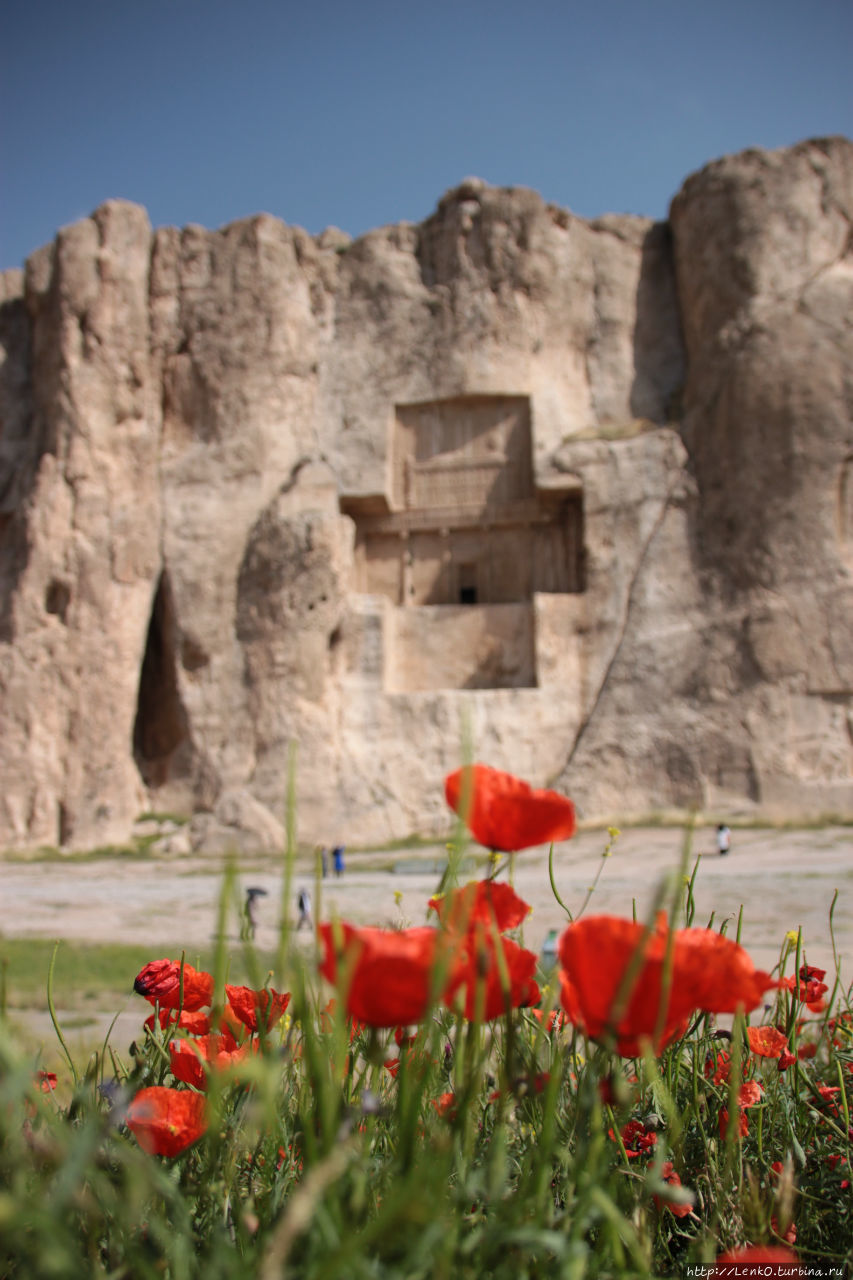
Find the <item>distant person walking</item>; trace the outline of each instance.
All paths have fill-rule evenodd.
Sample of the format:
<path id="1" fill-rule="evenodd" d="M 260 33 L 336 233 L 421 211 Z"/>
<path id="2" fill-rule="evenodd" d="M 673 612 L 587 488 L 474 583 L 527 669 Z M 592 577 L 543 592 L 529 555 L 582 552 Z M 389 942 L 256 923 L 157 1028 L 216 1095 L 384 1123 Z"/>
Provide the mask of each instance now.
<path id="1" fill-rule="evenodd" d="M 723 823 L 719 823 L 717 828 L 716 835 L 717 846 L 719 855 L 722 856 L 729 854 L 731 843 L 731 833 L 729 827 Z"/>
<path id="2" fill-rule="evenodd" d="M 313 927 L 313 923 L 311 915 L 311 897 L 309 891 L 305 888 L 301 888 L 297 896 L 298 918 L 296 926 L 296 932 L 299 932 L 304 924 L 309 930 Z"/>
<path id="3" fill-rule="evenodd" d="M 334 872 L 337 877 L 342 877 L 345 868 L 344 859 L 344 846 L 339 845 L 334 847 L 332 852 Z"/>
<path id="4" fill-rule="evenodd" d="M 243 919 L 241 929 L 241 937 L 245 940 L 254 940 L 257 926 L 257 898 L 267 895 L 267 891 L 260 887 L 252 887 L 247 889 L 243 913 Z"/>

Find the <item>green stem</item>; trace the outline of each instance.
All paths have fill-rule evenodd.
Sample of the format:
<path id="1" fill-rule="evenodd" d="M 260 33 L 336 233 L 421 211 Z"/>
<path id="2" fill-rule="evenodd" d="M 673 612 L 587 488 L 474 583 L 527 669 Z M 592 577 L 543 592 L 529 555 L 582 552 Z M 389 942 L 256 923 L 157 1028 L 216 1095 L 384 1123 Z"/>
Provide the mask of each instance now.
<path id="1" fill-rule="evenodd" d="M 296 742 L 291 742 L 288 755 L 288 774 L 286 816 L 286 841 L 277 963 L 278 975 L 282 990 L 288 989 L 287 983 L 288 979 L 287 970 L 289 955 L 290 927 L 290 902 L 294 862 L 296 851 L 295 826 L 296 798 Z"/>
<path id="2" fill-rule="evenodd" d="M 55 944 L 50 963 L 47 980 L 47 999 L 49 1014 L 56 1034 L 73 1076 L 75 1086 L 79 1085 L 79 1077 L 58 1021 L 53 1000 L 53 978 L 56 958 L 60 943 L 58 939 Z"/>
<path id="3" fill-rule="evenodd" d="M 554 845 L 552 841 L 549 851 L 548 869 L 551 888 L 554 896 L 556 900 L 566 913 L 570 922 L 573 922 L 573 916 L 571 911 L 563 900 L 558 891 L 555 883 L 553 862 L 554 854 Z"/>

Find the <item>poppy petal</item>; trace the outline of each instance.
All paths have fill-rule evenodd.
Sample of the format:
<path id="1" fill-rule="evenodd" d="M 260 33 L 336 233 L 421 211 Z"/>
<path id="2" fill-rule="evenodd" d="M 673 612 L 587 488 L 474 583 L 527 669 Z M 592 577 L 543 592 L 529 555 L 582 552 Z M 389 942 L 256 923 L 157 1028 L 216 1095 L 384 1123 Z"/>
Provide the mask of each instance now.
<path id="1" fill-rule="evenodd" d="M 151 961 L 144 966 L 134 981 L 134 990 L 145 997 L 152 1004 L 158 1004 L 163 1009 L 181 1009 L 194 1012 L 210 1004 L 213 997 L 213 978 L 209 973 L 195 970 L 191 965 L 166 959 Z"/>
<path id="2" fill-rule="evenodd" d="M 449 935 L 437 929 L 425 927 L 402 930 L 359 928 L 347 923 L 320 925 L 320 936 L 324 951 L 320 973 L 335 986 L 346 986 L 346 1010 L 349 1017 L 378 1028 L 415 1024 L 427 1014 L 433 993 L 433 970 L 439 963 L 448 964 L 445 987 L 459 985 L 452 971 Z"/>
<path id="3" fill-rule="evenodd" d="M 206 1100 L 202 1094 L 160 1086 L 150 1086 L 139 1091 L 129 1105 L 126 1122 L 142 1148 L 149 1153 L 172 1157 L 181 1153 L 204 1133 L 206 1128 Z"/>
<path id="4" fill-rule="evenodd" d="M 683 1033 L 695 1011 L 723 1013 L 751 1009 L 761 1002 L 765 990 L 776 985 L 767 973 L 756 970 L 747 952 L 741 946 L 707 929 L 687 929 L 670 932 L 661 920 L 653 932 L 633 921 L 611 916 L 594 916 L 570 924 L 559 940 L 558 952 L 562 966 L 561 989 L 563 1007 L 570 1019 L 594 1039 L 613 1034 L 619 1054 L 633 1056 L 642 1051 L 642 1043 L 651 1043 L 656 1053 Z M 672 959 L 668 983 L 665 972 L 667 955 Z M 623 989 L 633 974 L 630 990 Z M 624 1007 L 614 1009 L 617 999 Z"/>
<path id="5" fill-rule="evenodd" d="M 750 1049 L 756 1056 L 778 1058 L 788 1047 L 788 1038 L 774 1026 L 747 1027 L 747 1035 Z"/>
<path id="6" fill-rule="evenodd" d="M 510 885 L 503 882 L 486 880 L 471 882 L 460 889 L 429 899 L 429 907 L 437 913 L 444 926 L 464 931 L 478 922 L 488 927 L 494 924 L 499 934 L 518 927 L 530 912 L 532 908 L 516 894 Z"/>
<path id="7" fill-rule="evenodd" d="M 271 988 L 257 990 L 243 986 L 234 986 L 226 984 L 225 990 L 231 1010 L 238 1020 L 253 1033 L 257 1032 L 259 1025 L 259 1015 L 267 1030 L 282 1018 L 290 1002 L 290 993 L 280 993 Z"/>
<path id="8" fill-rule="evenodd" d="M 502 936 L 496 939 L 482 927 L 467 936 L 463 952 L 463 976 L 460 984 L 464 993 L 464 1016 L 470 1021 L 479 1016 L 483 1021 L 490 1021 L 502 1016 L 511 1008 L 527 1007 L 537 1004 L 541 994 L 534 978 L 537 965 L 537 956 L 512 940 Z M 445 1001 L 452 1004 L 452 996 Z M 500 955 L 495 947 L 500 944 Z"/>
<path id="9" fill-rule="evenodd" d="M 481 764 L 474 764 L 455 771 L 445 778 L 445 794 L 448 805 L 462 818 L 477 841 L 489 849 L 511 852 L 537 845 L 570 839 L 576 829 L 575 805 L 568 798 L 548 790 L 535 790 L 526 783 L 512 775 Z"/>

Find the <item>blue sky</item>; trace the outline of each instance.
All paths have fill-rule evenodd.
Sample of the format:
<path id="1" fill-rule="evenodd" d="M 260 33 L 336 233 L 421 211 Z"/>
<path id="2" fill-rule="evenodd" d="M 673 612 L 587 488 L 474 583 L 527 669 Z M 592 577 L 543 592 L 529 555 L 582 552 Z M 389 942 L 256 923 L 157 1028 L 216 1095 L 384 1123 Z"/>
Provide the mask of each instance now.
<path id="1" fill-rule="evenodd" d="M 472 174 L 499 185 L 524 185 L 586 217 L 617 210 L 661 218 L 686 175 L 719 155 L 754 145 L 775 147 L 827 133 L 853 134 L 853 5 L 850 0 L 597 0 L 445 0 L 294 3 L 284 0 L 5 0 L 0 15 L 0 267 L 15 266 L 61 227 L 115 195 L 145 204 L 153 225 L 196 223 L 211 227 L 264 210 L 316 233 L 333 223 L 355 236 L 377 225 L 427 217 L 444 191 Z"/>

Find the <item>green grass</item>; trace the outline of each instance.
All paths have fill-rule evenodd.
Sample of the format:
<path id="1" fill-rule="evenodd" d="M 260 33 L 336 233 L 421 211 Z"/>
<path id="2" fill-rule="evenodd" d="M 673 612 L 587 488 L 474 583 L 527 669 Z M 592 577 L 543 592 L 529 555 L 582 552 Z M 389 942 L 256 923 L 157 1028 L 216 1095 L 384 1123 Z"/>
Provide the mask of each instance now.
<path id="1" fill-rule="evenodd" d="M 593 441 L 598 440 L 610 442 L 631 438 L 661 429 L 659 424 L 646 419 L 630 419 L 617 422 L 604 423 L 593 427 L 584 428 L 577 432 L 563 438 L 563 443 L 572 443 L 576 441 Z"/>
<path id="2" fill-rule="evenodd" d="M 170 812 L 144 811 L 138 815 L 136 822 L 140 823 L 144 821 L 154 821 L 160 823 L 170 823 L 180 827 L 188 824 L 192 818 L 186 814 L 182 814 Z"/>
<path id="3" fill-rule="evenodd" d="M 126 1102 L 151 1084 L 187 1091 L 172 1075 L 163 1036 L 141 1039 L 135 1057 L 95 1056 L 52 1066 L 62 1078 L 56 1094 L 43 1095 L 0 1026 L 0 1229 L 5 1249 L 4 1278 L 109 1276 L 129 1280 L 268 1280 L 285 1274 L 307 1280 L 430 1278 L 441 1280 L 650 1280 L 707 1265 L 722 1251 L 748 1242 L 773 1245 L 793 1226 L 802 1261 L 843 1271 L 852 1262 L 853 1205 L 842 1183 L 849 1146 L 851 1034 L 831 1036 L 820 1018 L 805 1038 L 816 1042 L 816 1053 L 783 1076 L 772 1061 L 746 1058 L 738 1022 L 734 1042 L 717 1040 L 712 1020 L 704 1018 L 658 1058 L 622 1059 L 571 1030 L 550 1034 L 522 1008 L 484 1028 L 440 1007 L 424 1021 L 395 1078 L 383 1063 L 397 1054 L 392 1031 L 352 1030 L 340 1007 L 330 1027 L 316 1017 L 327 995 L 295 956 L 289 963 L 292 1009 L 254 1056 L 210 1081 L 208 1131 L 182 1154 L 170 1158 L 147 1155 L 124 1125 Z M 744 1137 L 721 1131 L 720 1118 L 747 1073 L 764 1086 Z M 715 1083 L 705 1065 L 723 1046 L 733 1054 L 732 1078 Z M 796 1010 L 783 992 L 772 1013 L 755 1016 L 795 1030 Z M 628 1122 L 655 1138 L 641 1153 L 629 1155 Z M 827 1105 L 816 1091 L 823 1081 L 840 1087 Z"/>
<path id="4" fill-rule="evenodd" d="M 443 834 L 430 836 L 417 833 L 412 833 L 405 837 L 393 838 L 381 843 L 374 843 L 366 845 L 350 845 L 346 847 L 347 854 L 374 853 L 392 852 L 409 849 L 414 850 L 421 848 L 433 848 L 443 846 L 451 839 L 452 830 Z"/>
<path id="5" fill-rule="evenodd" d="M 681 810 L 653 810 L 644 813 L 614 818 L 606 823 L 598 821 L 591 822 L 579 821 L 578 826 L 579 831 L 606 830 L 610 825 L 625 830 L 648 828 L 653 830 L 692 827 L 696 828 L 716 826 L 721 816 L 720 811 L 696 812 L 692 813 Z M 807 816 L 795 819 L 770 820 L 765 816 L 755 818 L 731 815 L 722 810 L 722 814 L 731 830 L 756 831 L 818 831 L 835 827 L 848 828 L 853 826 L 853 818 L 848 814 L 831 813 Z"/>
<path id="6" fill-rule="evenodd" d="M 93 943 L 60 943 L 54 973 L 54 1004 L 66 1010 L 109 1010 L 131 993 L 134 977 L 148 961 L 166 956 L 180 958 L 183 949 L 178 941 L 171 947 L 152 947 L 145 944 Z M 6 1004 L 9 1009 L 47 1009 L 47 979 L 52 955 L 56 944 L 54 940 L 0 937 L 0 964 Z M 229 980 L 241 985 L 249 976 L 243 951 L 236 947 L 228 960 Z M 205 969 L 214 963 L 214 948 L 187 949 L 186 960 L 195 967 Z M 269 968 L 273 962 L 272 954 L 258 953 L 257 960 L 261 967 Z"/>
<path id="7" fill-rule="evenodd" d="M 126 844 L 101 846 L 85 850 L 66 851 L 53 846 L 41 846 L 34 850 L 4 850 L 0 856 L 0 862 L 35 864 L 77 864 L 95 862 L 112 859 L 151 859 L 150 846 L 156 837 L 147 836 Z"/>
<path id="8" fill-rule="evenodd" d="M 147 1153 L 126 1123 L 134 1098 L 150 1086 L 168 1088 L 170 1103 L 198 1095 L 174 1074 L 168 1034 L 137 1035 L 132 1050 L 94 1045 L 79 1052 L 65 1031 L 87 1020 L 86 1002 L 137 1004 L 140 1026 L 151 1006 L 129 990 L 143 963 L 181 948 L 62 944 L 55 960 L 53 1004 L 76 1011 L 64 1023 L 61 1047 L 40 1062 L 59 1076 L 56 1092 L 41 1092 L 32 1057 L 0 1015 L 0 1232 L 3 1280 L 102 1278 L 113 1280 L 351 1280 L 655 1280 L 709 1265 L 721 1252 L 748 1244 L 778 1245 L 786 1232 L 804 1263 L 849 1275 L 853 1260 L 853 1200 L 845 1183 L 853 1163 L 853 1014 L 839 968 L 827 975 L 829 1008 L 809 1011 L 789 990 L 762 985 L 767 1003 L 750 1020 L 783 1031 L 794 1053 L 788 1069 L 751 1051 L 744 1017 L 693 1016 L 657 1056 L 620 1057 L 607 1033 L 595 1044 L 576 1025 L 547 1030 L 547 1015 L 560 992 L 551 974 L 540 1021 L 525 1007 L 510 1009 L 484 1026 L 451 999 L 431 1002 L 398 1057 L 394 1029 L 356 1027 L 346 1016 L 348 974 L 340 975 L 334 1014 L 321 1014 L 331 993 L 291 937 L 285 920 L 275 957 L 228 944 L 234 871 L 225 874 L 214 948 L 187 952 L 186 961 L 213 974 L 218 1009 L 225 980 L 260 986 L 271 969 L 292 1002 L 270 1034 L 245 1038 L 246 1056 L 209 1074 L 202 1130 L 187 1149 L 166 1156 Z M 8 998 L 37 1001 L 46 984 L 53 943 L 0 938 Z M 698 858 L 691 876 L 675 877 L 657 895 L 673 922 L 693 922 Z M 799 968 L 807 939 L 780 939 L 780 973 Z M 735 1119 L 743 1080 L 754 1086 L 744 1133 L 723 1120 L 727 1108 Z M 635 951 L 606 1016 L 640 977 Z M 401 976 L 392 968 L 374 975 L 368 992 L 397 989 Z M 608 956 L 589 956 L 585 979 L 595 991 Z M 481 985 L 492 961 L 480 942 L 475 971 Z M 718 1076 L 722 1049 L 731 1054 L 726 1074 Z M 656 1017 L 665 1013 L 668 975 Z M 687 830 L 682 873 L 691 849 Z M 647 1146 L 631 1147 L 639 1130 Z"/>

